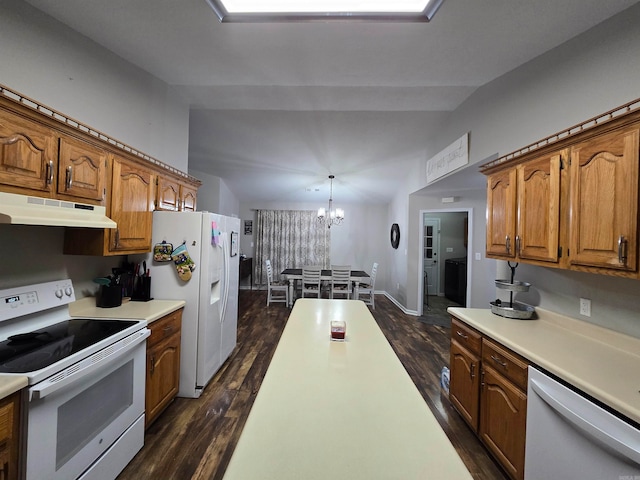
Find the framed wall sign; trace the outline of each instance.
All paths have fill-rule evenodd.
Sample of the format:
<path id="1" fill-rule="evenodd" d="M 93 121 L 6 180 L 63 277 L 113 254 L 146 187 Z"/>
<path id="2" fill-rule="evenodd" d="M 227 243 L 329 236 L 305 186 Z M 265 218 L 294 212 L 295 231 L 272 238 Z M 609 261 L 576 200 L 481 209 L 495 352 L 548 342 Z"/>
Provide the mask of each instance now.
<path id="1" fill-rule="evenodd" d="M 252 220 L 245 220 L 244 223 L 244 234 L 247 235 L 251 235 L 252 233 Z"/>

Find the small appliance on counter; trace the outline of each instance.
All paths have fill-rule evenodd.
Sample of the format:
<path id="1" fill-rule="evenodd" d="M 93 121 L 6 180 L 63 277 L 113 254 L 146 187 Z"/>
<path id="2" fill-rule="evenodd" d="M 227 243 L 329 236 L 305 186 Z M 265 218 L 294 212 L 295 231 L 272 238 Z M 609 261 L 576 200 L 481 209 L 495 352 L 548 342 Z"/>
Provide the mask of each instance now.
<path id="1" fill-rule="evenodd" d="M 510 280 L 503 279 L 501 280 L 495 280 L 495 287 L 510 291 L 510 299 L 508 303 L 498 299 L 490 303 L 492 313 L 508 318 L 517 319 L 529 319 L 533 318 L 535 311 L 534 307 L 520 302 L 514 302 L 513 298 L 514 292 L 524 292 L 528 291 L 530 287 L 530 283 L 515 281 L 514 279 L 516 270 L 518 263 L 514 265 L 508 262 L 509 267 L 511 271 L 511 275 Z"/>

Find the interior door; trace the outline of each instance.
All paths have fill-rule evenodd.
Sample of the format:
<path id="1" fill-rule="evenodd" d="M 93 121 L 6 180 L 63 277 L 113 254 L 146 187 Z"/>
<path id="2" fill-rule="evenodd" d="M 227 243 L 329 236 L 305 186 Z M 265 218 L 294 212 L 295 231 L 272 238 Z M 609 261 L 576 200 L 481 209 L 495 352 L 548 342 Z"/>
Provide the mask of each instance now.
<path id="1" fill-rule="evenodd" d="M 438 261 L 439 244 L 440 234 L 440 219 L 434 218 L 425 218 L 423 230 L 423 264 L 425 280 L 424 282 L 425 288 L 429 295 L 438 295 L 440 280 L 440 271 Z"/>

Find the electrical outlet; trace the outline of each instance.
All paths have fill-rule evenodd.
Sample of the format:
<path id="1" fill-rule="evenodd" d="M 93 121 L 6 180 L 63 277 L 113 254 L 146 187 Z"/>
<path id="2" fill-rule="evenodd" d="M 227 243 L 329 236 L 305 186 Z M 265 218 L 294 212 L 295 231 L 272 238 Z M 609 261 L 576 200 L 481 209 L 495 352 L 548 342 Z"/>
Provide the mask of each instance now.
<path id="1" fill-rule="evenodd" d="M 591 301 L 590 299 L 580 298 L 580 309 L 579 313 L 584 316 L 590 317 L 591 315 Z"/>

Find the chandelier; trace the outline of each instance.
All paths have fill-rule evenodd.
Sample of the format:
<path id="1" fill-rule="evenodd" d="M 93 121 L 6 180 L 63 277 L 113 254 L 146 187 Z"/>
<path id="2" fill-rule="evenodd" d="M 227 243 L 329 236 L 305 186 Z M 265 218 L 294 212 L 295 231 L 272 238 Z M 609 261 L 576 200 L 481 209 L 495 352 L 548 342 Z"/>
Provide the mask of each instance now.
<path id="1" fill-rule="evenodd" d="M 330 183 L 330 195 L 329 200 L 328 211 L 323 207 L 318 209 L 318 223 L 323 225 L 326 224 L 327 228 L 331 228 L 331 225 L 340 225 L 344 219 L 344 210 L 340 208 L 332 209 L 332 183 L 335 175 L 329 175 Z"/>

